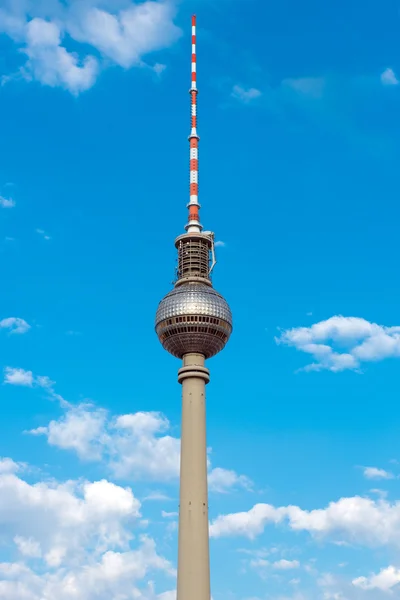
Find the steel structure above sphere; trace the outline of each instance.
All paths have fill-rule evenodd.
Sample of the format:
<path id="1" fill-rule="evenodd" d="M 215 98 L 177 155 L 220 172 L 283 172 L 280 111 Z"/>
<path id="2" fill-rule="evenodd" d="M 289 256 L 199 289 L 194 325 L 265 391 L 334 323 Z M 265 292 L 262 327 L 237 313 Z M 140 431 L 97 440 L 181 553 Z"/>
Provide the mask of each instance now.
<path id="1" fill-rule="evenodd" d="M 170 292 L 164 298 L 160 303 L 156 315 L 156 331 L 160 341 L 165 349 L 175 356 L 181 358 L 186 354 L 195 352 L 201 354 L 206 358 L 210 358 L 222 350 L 227 342 L 232 331 L 232 316 L 229 306 L 224 298 L 210 286 L 204 283 L 191 282 L 178 285 Z"/>

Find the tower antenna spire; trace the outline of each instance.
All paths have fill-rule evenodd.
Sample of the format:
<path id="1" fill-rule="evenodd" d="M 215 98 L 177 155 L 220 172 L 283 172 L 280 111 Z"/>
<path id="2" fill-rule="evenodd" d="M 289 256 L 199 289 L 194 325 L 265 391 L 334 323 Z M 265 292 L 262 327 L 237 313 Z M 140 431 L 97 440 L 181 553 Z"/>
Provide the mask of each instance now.
<path id="1" fill-rule="evenodd" d="M 191 98 L 191 129 L 189 137 L 190 149 L 190 198 L 188 206 L 189 212 L 189 219 L 185 228 L 188 233 L 196 232 L 199 233 L 202 229 L 199 218 L 199 212 L 200 206 L 198 196 L 198 147 L 199 137 L 197 131 L 197 96 L 198 92 L 197 85 L 197 75 L 196 26 L 196 16 L 192 15 L 192 48 L 191 71 L 191 87 L 189 91 Z"/>

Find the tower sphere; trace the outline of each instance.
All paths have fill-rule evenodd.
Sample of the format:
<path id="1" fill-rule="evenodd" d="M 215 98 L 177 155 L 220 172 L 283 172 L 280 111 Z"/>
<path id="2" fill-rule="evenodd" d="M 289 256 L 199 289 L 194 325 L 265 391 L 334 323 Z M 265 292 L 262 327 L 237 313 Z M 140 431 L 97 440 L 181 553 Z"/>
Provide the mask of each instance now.
<path id="1" fill-rule="evenodd" d="M 209 285 L 199 282 L 189 282 L 178 285 L 160 301 L 156 315 L 155 329 L 160 341 L 165 349 L 173 355 L 180 358 L 189 353 L 195 353 L 202 354 L 207 358 L 214 356 L 223 349 L 229 338 L 232 331 L 232 315 L 228 304 L 224 298 Z"/>

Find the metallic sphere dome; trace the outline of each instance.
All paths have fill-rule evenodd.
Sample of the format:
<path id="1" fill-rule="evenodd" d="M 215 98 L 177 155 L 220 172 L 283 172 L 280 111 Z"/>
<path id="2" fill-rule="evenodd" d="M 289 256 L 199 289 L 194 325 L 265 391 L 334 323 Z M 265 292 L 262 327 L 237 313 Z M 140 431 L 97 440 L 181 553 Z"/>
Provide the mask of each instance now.
<path id="1" fill-rule="evenodd" d="M 229 338 L 232 331 L 232 317 L 230 309 L 225 299 L 209 285 L 198 282 L 188 282 L 177 286 L 163 298 L 159 304 L 156 316 L 155 328 L 160 341 L 165 349 L 173 355 L 180 358 L 187 353 L 196 353 L 203 354 L 208 359 L 223 349 Z"/>

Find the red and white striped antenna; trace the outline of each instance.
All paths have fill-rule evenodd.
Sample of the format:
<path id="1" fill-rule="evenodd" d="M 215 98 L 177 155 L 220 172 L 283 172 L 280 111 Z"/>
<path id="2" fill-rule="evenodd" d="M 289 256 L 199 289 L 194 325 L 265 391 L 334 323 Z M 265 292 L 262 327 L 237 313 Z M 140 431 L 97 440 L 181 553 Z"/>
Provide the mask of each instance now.
<path id="1" fill-rule="evenodd" d="M 198 92 L 197 85 L 197 68 L 196 45 L 196 16 L 192 15 L 192 38 L 191 87 L 189 92 L 191 96 L 191 130 L 189 138 L 190 148 L 190 200 L 188 205 L 189 213 L 189 221 L 185 228 L 188 233 L 193 232 L 201 232 L 202 228 L 199 219 L 199 212 L 200 206 L 198 198 L 198 143 L 200 138 L 197 133 L 197 96 Z"/>

